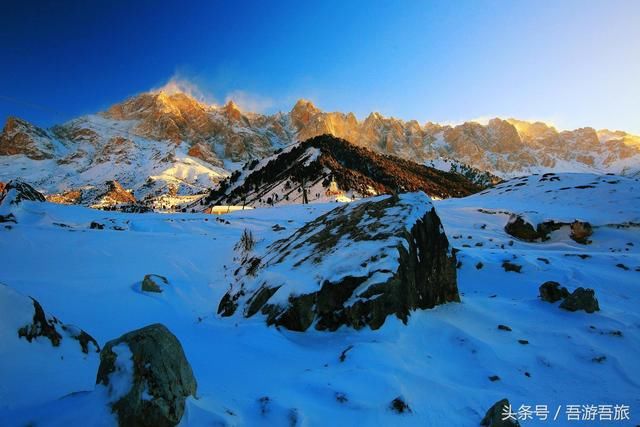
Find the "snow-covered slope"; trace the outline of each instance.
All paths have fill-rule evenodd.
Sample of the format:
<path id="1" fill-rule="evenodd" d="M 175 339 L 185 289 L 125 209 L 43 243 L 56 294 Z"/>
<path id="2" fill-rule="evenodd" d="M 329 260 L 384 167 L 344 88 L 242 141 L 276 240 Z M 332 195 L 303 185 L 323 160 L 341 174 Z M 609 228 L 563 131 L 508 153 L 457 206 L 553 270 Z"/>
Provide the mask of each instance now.
<path id="1" fill-rule="evenodd" d="M 266 326 L 261 316 L 244 319 L 219 317 L 214 312 L 230 285 L 241 255 L 233 249 L 246 228 L 254 234 L 257 252 L 290 235 L 305 224 L 334 208 L 335 204 L 296 205 L 237 212 L 222 217 L 200 214 L 129 214 L 26 201 L 10 208 L 18 223 L 0 223 L 0 280 L 14 291 L 37 298 L 47 312 L 87 329 L 100 344 L 131 330 L 156 322 L 164 323 L 180 340 L 198 383 L 197 399 L 190 398 L 181 425 L 325 425 L 329 418 L 334 425 L 477 425 L 491 405 L 507 396 L 517 412 L 521 405 L 547 405 L 550 420 L 523 420 L 522 425 L 548 425 L 558 409 L 557 425 L 574 425 L 566 417 L 570 405 L 629 405 L 629 419 L 611 425 L 640 424 L 640 327 L 640 243 L 638 181 L 615 176 L 557 174 L 558 181 L 539 176 L 509 182 L 485 194 L 433 202 L 451 244 L 459 250 L 458 287 L 462 301 L 413 312 L 406 325 L 391 316 L 379 330 L 342 328 L 334 332 L 309 331 L 298 333 Z M 34 349 L 11 333 L 20 322 L 1 324 L 13 346 L 1 345 L 0 371 L 13 371 L 0 384 L 0 425 L 114 425 L 115 419 L 105 410 L 106 400 L 67 393 L 93 389 L 98 361 L 91 357 L 76 369 L 43 374 L 49 368 L 26 356 Z M 504 227 L 513 211 L 537 218 L 590 221 L 594 227 L 589 246 L 571 241 L 565 228 L 554 231 L 545 243 L 520 242 L 505 233 Z M 592 314 L 566 311 L 537 297 L 539 285 L 552 279 L 572 290 L 580 286 L 594 289 L 601 310 Z M 167 277 L 171 284 L 162 294 L 140 293 L 140 280 L 150 272 Z M 411 410 L 399 415 L 390 405 L 399 396 Z M 520 272 L 505 270 L 504 261 L 520 267 Z M 52 355 L 49 342 L 36 343 Z M 104 225 L 104 229 L 90 229 L 91 221 Z"/>

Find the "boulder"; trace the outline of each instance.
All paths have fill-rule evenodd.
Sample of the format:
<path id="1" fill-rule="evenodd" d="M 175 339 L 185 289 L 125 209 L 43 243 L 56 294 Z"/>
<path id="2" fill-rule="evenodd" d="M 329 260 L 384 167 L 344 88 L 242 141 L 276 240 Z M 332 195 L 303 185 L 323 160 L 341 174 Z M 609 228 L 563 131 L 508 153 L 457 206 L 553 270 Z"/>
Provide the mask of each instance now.
<path id="1" fill-rule="evenodd" d="M 493 404 L 479 424 L 482 426 L 491 427 L 516 427 L 520 426 L 518 421 L 505 416 L 509 411 L 511 407 L 508 399 L 503 399 Z"/>
<path id="2" fill-rule="evenodd" d="M 595 293 L 593 289 L 586 289 L 579 287 L 569 294 L 561 304 L 560 307 L 569 311 L 574 311 L 583 310 L 588 313 L 592 313 L 599 310 L 599 306 L 598 301 L 595 296 Z"/>
<path id="3" fill-rule="evenodd" d="M 549 234 L 561 228 L 565 223 L 553 221 L 547 221 L 540 223 L 535 226 L 524 219 L 519 215 L 512 214 L 509 220 L 505 226 L 505 231 L 510 235 L 520 240 L 529 242 L 544 241 L 549 239 Z"/>
<path id="4" fill-rule="evenodd" d="M 537 241 L 540 237 L 539 233 L 533 225 L 525 220 L 519 215 L 511 215 L 511 216 L 504 229 L 510 235 L 518 239 L 530 242 Z"/>
<path id="5" fill-rule="evenodd" d="M 568 290 L 557 282 L 553 281 L 547 281 L 539 287 L 540 298 L 544 301 L 552 303 L 556 302 L 562 299 L 567 297 L 569 294 Z"/>
<path id="6" fill-rule="evenodd" d="M 450 247 L 439 218 L 425 193 L 408 193 L 397 196 L 384 196 L 343 205 L 308 223 L 288 237 L 269 246 L 263 256 L 249 257 L 236 272 L 236 282 L 220 303 L 218 312 L 224 316 L 232 315 L 242 305 L 242 315 L 249 317 L 259 312 L 265 315 L 267 324 L 281 326 L 291 330 L 303 331 L 313 325 L 317 330 L 335 330 L 343 325 L 357 329 L 367 326 L 377 330 L 392 313 L 406 323 L 411 310 L 432 308 L 436 305 L 460 300 L 456 280 L 456 258 Z"/>
<path id="7" fill-rule="evenodd" d="M 168 281 L 166 277 L 154 274 L 148 274 L 144 276 L 141 287 L 142 291 L 151 292 L 161 293 L 162 291 L 161 284 L 168 284 Z"/>
<path id="8" fill-rule="evenodd" d="M 583 244 L 588 244 L 592 242 L 588 238 L 593 234 L 593 230 L 590 223 L 576 220 L 570 226 L 571 231 L 570 238 L 578 243 Z"/>
<path id="9" fill-rule="evenodd" d="M 117 414 L 119 426 L 145 426 L 154 427 L 175 426 L 180 422 L 185 408 L 185 399 L 189 396 L 195 396 L 197 385 L 191 367 L 186 358 L 181 345 L 177 338 L 162 324 L 153 324 L 143 328 L 135 330 L 107 343 L 100 355 L 100 364 L 97 375 L 96 383 L 107 387 L 112 404 L 112 410 Z"/>

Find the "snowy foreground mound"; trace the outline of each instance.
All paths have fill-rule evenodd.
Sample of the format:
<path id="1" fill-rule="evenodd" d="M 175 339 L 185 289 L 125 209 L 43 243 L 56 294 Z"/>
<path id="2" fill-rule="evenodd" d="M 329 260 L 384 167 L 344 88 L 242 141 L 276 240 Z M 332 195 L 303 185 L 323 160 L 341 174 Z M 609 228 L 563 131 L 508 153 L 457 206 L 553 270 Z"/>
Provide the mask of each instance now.
<path id="1" fill-rule="evenodd" d="M 367 325 L 378 330 L 389 314 L 394 314 L 406 323 L 410 310 L 430 308 L 449 301 L 460 301 L 456 284 L 456 262 L 439 219 L 429 198 L 423 193 L 410 193 L 401 195 L 364 200 L 341 206 L 305 225 L 290 236 L 271 245 L 262 256 L 245 254 L 241 269 L 236 271 L 237 283 L 221 301 L 219 312 L 227 316 L 234 313 L 239 304 L 245 305 L 243 313 L 247 318 L 260 311 L 267 316 L 267 323 L 281 325 L 291 330 L 304 331 L 315 322 L 315 328 L 321 330 L 335 330 L 343 324 L 359 329 Z"/>
<path id="2" fill-rule="evenodd" d="M 62 332 L 60 346 L 55 346 L 46 336 L 20 337 L 17 330 L 34 321 L 35 307 L 29 295 L 37 300 L 46 314 L 86 329 L 101 347 L 128 332 L 160 322 L 179 340 L 197 383 L 195 395 L 186 398 L 180 426 L 222 425 L 427 425 L 478 426 L 490 406 L 507 397 L 516 415 L 526 416 L 526 406 L 542 405 L 522 425 L 576 425 L 572 413 L 586 413 L 582 405 L 596 405 L 595 426 L 611 409 L 611 426 L 640 424 L 640 312 L 640 210 L 638 181 L 616 176 L 557 174 L 509 181 L 481 195 L 433 202 L 457 261 L 457 283 L 461 302 L 412 312 L 406 323 L 390 315 L 379 329 L 341 327 L 332 332 L 309 329 L 302 333 L 266 325 L 263 317 L 217 316 L 218 302 L 238 284 L 235 274 L 246 255 L 238 244 L 247 230 L 256 238 L 250 255 L 265 254 L 277 246 L 341 204 L 321 204 L 241 211 L 220 217 L 200 214 L 125 214 L 25 200 L 0 208 L 0 282 L 6 285 L 0 295 L 0 426 L 117 425 L 108 388 L 95 383 L 100 361 L 96 352 L 83 353 L 81 343 Z M 561 223 L 589 222 L 593 230 L 587 245 L 573 240 L 567 225 L 551 231 L 547 240 L 523 241 L 506 234 L 505 227 L 515 213 L 535 225 L 549 220 Z M 592 312 L 567 310 L 567 300 L 550 303 L 540 298 L 540 285 L 553 280 L 573 294 L 578 288 L 593 289 L 599 310 Z M 147 274 L 163 275 L 162 292 L 143 292 L 141 283 Z M 310 274 L 291 276 L 308 289 L 317 289 L 318 282 L 309 270 L 300 270 Z M 127 351 L 118 346 L 122 372 L 128 372 Z M 140 386 L 140 397 L 148 399 L 156 392 Z M 360 256 L 350 255 L 355 261 L 350 270 L 359 270 Z M 283 263 L 305 255 L 294 251 Z M 547 421 L 542 421 L 545 407 L 549 412 Z M 256 277 L 269 270 L 259 268 Z"/>

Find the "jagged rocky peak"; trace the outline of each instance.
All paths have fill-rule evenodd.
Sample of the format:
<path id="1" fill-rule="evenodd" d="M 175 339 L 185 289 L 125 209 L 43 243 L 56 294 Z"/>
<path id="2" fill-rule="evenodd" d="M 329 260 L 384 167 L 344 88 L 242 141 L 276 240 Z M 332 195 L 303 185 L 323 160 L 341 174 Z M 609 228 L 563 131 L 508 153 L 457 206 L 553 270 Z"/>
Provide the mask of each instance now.
<path id="1" fill-rule="evenodd" d="M 335 330 L 343 325 L 357 329 L 367 326 L 377 330 L 389 315 L 395 315 L 406 323 L 411 311 L 459 300 L 456 278 L 456 261 L 438 216 L 429 198 L 423 193 L 407 193 L 397 196 L 386 196 L 343 205 L 308 223 L 287 238 L 274 243 L 262 254 L 244 253 L 241 267 L 236 272 L 236 282 L 219 303 L 219 313 L 229 317 L 237 311 L 245 317 L 263 314 L 268 324 L 282 326 L 290 330 L 303 331 L 312 326 L 319 330 Z"/>
<path id="2" fill-rule="evenodd" d="M 557 135 L 558 131 L 553 126 L 541 121 L 530 122 L 513 118 L 510 118 L 505 121 L 507 121 L 514 126 L 522 137 L 536 138 L 545 137 L 551 134 Z"/>
<path id="3" fill-rule="evenodd" d="M 52 143 L 48 140 L 49 136 L 46 131 L 22 119 L 16 117 L 10 116 L 7 120 L 0 135 L 0 155 L 24 155 L 35 160 L 40 160 L 52 158 L 54 154 L 54 148 Z"/>
<path id="4" fill-rule="evenodd" d="M 229 100 L 222 108 L 224 114 L 229 120 L 236 121 L 240 121 L 243 116 L 242 112 L 235 102 L 233 100 Z"/>
<path id="5" fill-rule="evenodd" d="M 313 117 L 321 112 L 311 101 L 304 99 L 299 99 L 294 106 L 290 113 L 291 120 L 293 125 L 299 130 L 303 128 L 309 124 Z"/>
<path id="6" fill-rule="evenodd" d="M 168 140 L 178 144 L 184 141 L 198 142 L 206 139 L 216 130 L 210 116 L 210 107 L 183 93 L 175 93 L 171 94 L 161 91 L 140 94 L 121 103 L 114 105 L 101 115 L 112 120 L 135 120 L 139 122 L 133 132 L 142 137 L 158 140 Z"/>

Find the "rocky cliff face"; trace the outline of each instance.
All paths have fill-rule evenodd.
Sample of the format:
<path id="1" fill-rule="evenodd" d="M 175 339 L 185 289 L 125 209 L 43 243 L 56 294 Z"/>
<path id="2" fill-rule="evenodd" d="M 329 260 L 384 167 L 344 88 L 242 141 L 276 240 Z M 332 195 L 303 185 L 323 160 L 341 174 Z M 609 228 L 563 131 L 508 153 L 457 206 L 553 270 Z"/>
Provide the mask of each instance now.
<path id="1" fill-rule="evenodd" d="M 307 224 L 288 237 L 269 246 L 264 254 L 245 254 L 242 265 L 236 272 L 236 282 L 219 304 L 219 313 L 229 317 L 239 310 L 246 318 L 260 313 L 265 316 L 267 323 L 285 327 L 290 330 L 303 331 L 312 326 L 320 330 L 335 330 L 343 325 L 357 329 L 367 326 L 377 330 L 389 315 L 395 315 L 406 323 L 412 310 L 432 308 L 436 305 L 459 300 L 456 278 L 456 259 L 451 250 L 439 218 L 428 197 L 421 193 L 406 193 L 343 205 Z"/>
<path id="2" fill-rule="evenodd" d="M 55 155 L 55 148 L 50 134 L 44 130 L 16 117 L 9 117 L 0 135 L 0 156 L 23 155 L 31 159 L 36 160 L 50 159 Z"/>
<path id="3" fill-rule="evenodd" d="M 192 194 L 213 187 L 235 167 L 233 163 L 262 158 L 290 144 L 324 134 L 330 134 L 381 154 L 388 154 L 420 163 L 445 160 L 505 177 L 543 171 L 580 171 L 611 172 L 632 175 L 640 172 L 640 138 L 620 131 L 596 130 L 589 128 L 561 132 L 544 123 L 494 119 L 485 125 L 473 122 L 450 126 L 401 120 L 372 113 L 363 120 L 358 120 L 353 113 L 323 112 L 309 101 L 301 100 L 286 114 L 264 115 L 241 111 L 232 101 L 222 106 L 206 105 L 183 93 L 166 93 L 161 91 L 141 94 L 116 105 L 101 113 L 82 117 L 48 129 L 41 129 L 18 118 L 9 118 L 0 136 L 0 182 L 22 177 L 48 193 L 62 193 L 85 185 L 114 180 L 133 190 L 138 200 L 150 195 L 167 194 L 169 187 L 176 187 L 178 194 Z"/>

